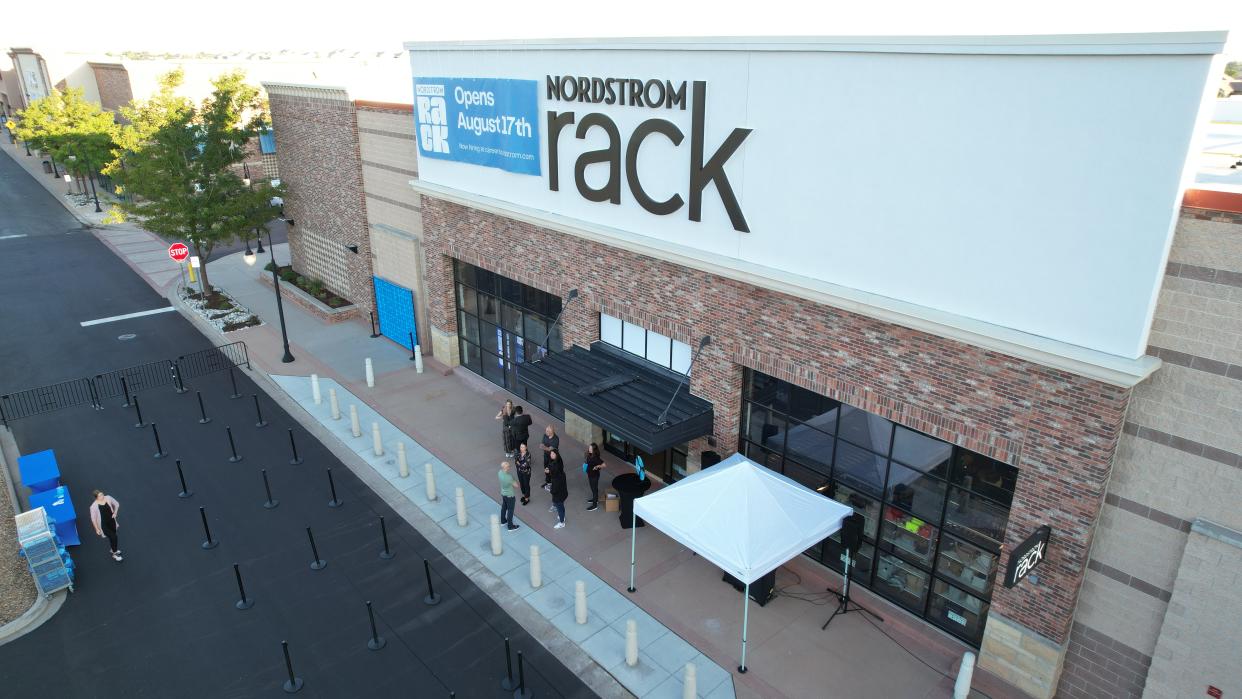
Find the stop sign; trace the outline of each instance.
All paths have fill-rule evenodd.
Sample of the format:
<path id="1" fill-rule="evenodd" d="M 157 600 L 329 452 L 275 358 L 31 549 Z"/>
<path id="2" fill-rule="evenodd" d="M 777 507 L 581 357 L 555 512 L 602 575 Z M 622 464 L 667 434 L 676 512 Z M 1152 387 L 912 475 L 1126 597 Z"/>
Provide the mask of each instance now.
<path id="1" fill-rule="evenodd" d="M 168 251 L 169 257 L 176 262 L 183 262 L 188 258 L 190 250 L 184 243 L 177 242 L 169 246 Z"/>

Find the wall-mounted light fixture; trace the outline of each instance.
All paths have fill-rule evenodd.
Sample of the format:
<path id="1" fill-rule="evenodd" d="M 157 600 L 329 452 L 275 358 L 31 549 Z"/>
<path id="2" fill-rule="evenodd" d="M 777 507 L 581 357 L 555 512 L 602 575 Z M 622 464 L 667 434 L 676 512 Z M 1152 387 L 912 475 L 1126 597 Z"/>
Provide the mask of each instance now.
<path id="1" fill-rule="evenodd" d="M 359 246 L 356 244 L 345 244 L 345 248 L 354 254 L 359 254 Z"/>

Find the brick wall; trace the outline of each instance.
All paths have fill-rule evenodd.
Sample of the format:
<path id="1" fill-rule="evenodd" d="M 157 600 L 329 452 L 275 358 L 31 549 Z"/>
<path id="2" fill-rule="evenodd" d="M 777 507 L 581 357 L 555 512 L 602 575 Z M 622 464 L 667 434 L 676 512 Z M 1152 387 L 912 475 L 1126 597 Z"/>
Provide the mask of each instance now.
<path id="1" fill-rule="evenodd" d="M 104 110 L 117 111 L 119 107 L 126 106 L 134 99 L 128 72 L 122 64 L 98 63 L 92 62 L 88 64 L 93 71 L 101 106 Z"/>
<path id="2" fill-rule="evenodd" d="M 1242 530 L 1242 511 L 1237 508 L 1237 495 L 1242 489 L 1242 215 L 1187 208 L 1179 220 L 1152 327 L 1149 351 L 1165 362 L 1153 376 L 1134 389 L 1075 620 L 1060 697 L 1142 697 L 1153 655 L 1169 632 L 1171 602 L 1184 575 L 1192 522 L 1200 517 Z M 1205 602 L 1183 606 L 1185 614 L 1203 614 Z M 1227 601 L 1242 605 L 1242 592 L 1235 592 Z M 1118 662 L 1116 655 L 1134 662 Z"/>
<path id="3" fill-rule="evenodd" d="M 373 310 L 373 293 L 370 237 L 367 226 L 355 107 L 344 90 L 269 83 L 265 83 L 277 146 L 277 160 L 281 179 L 288 189 L 284 208 L 286 216 L 296 220 L 289 237 L 294 267 L 303 274 L 319 277 L 335 292 L 366 310 Z M 347 244 L 358 245 L 359 253 L 355 255 L 345 248 Z M 310 236 L 314 236 L 316 254 L 310 254 Z"/>
<path id="4" fill-rule="evenodd" d="M 1129 391 L 964 344 L 865 317 L 425 196 L 423 210 L 430 323 L 447 334 L 456 334 L 450 258 L 455 257 L 560 296 L 577 287 L 582 296 L 566 310 L 565 341 L 585 345 L 598 333 L 596 315 L 601 310 L 695 346 L 704 333 L 715 339 L 701 357 L 690 382 L 694 393 L 714 403 L 717 449 L 730 454 L 737 444 L 742 367 L 752 367 L 1021 468 L 1005 546 L 1011 549 L 1041 524 L 1051 524 L 1056 534 L 1037 583 L 996 591 L 992 610 L 1059 644 L 1067 639 L 1097 515 L 1122 424 Z"/>

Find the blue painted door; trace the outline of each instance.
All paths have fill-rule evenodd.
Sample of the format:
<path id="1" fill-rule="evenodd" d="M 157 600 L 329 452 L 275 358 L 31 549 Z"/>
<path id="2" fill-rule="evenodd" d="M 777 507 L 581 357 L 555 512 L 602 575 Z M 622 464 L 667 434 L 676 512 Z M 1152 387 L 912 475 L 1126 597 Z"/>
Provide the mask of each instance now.
<path id="1" fill-rule="evenodd" d="M 407 349 L 412 350 L 411 332 L 416 342 L 418 337 L 414 309 L 414 296 L 411 290 L 375 275 L 373 279 L 377 306 L 377 316 L 380 334 L 398 343 Z"/>

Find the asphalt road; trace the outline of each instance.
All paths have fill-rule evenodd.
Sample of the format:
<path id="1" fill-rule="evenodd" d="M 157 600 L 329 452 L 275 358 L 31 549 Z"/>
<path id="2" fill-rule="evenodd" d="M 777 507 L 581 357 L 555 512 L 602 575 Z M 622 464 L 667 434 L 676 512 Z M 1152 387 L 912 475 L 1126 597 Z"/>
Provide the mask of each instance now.
<path id="1" fill-rule="evenodd" d="M 296 673 L 306 681 L 302 696 L 458 697 L 511 697 L 499 688 L 505 635 L 527 655 L 527 683 L 537 697 L 590 697 L 593 693 L 391 510 L 282 410 L 260 396 L 268 427 L 255 427 L 254 383 L 238 372 L 243 399 L 231 401 L 227 372 L 192 380 L 190 388 L 202 392 L 212 423 L 200 425 L 194 392 L 178 395 L 168 385 L 140 393 L 144 419 L 156 422 L 169 457 L 157 460 L 151 428 L 135 428 L 136 414 L 110 398 L 101 412 L 84 405 L 13 422 L 14 435 L 22 452 L 54 448 L 77 512 L 82 545 L 71 550 L 77 565 L 76 589 L 56 616 L 34 632 L 0 648 L 0 695 L 16 697 L 242 697 L 279 695 L 285 672 L 280 641 L 288 640 Z M 178 356 L 211 344 L 176 312 L 82 328 L 80 322 L 168 305 L 7 158 L 0 157 L 0 295 L 4 332 L 0 334 L 0 393 Z M 99 487 L 119 499 L 122 563 L 115 563 L 89 524 L 90 491 Z M 431 559 L 440 605 L 424 606 L 422 557 Z M 385 649 L 370 652 L 365 600 L 372 600 Z M 253 608 L 239 612 L 232 563 L 239 563 Z M 203 551 L 199 507 L 206 508 L 218 547 Z M 395 558 L 381 561 L 378 519 L 385 516 Z M 179 499 L 174 458 L 182 458 L 193 497 Z M 243 462 L 229 463 L 225 426 L 231 424 Z M 288 428 L 292 428 L 305 464 L 288 465 Z M 261 469 L 266 467 L 278 508 L 265 510 Z M 343 507 L 330 509 L 326 470 L 331 466 Z M 313 572 L 308 526 L 328 567 Z"/>

